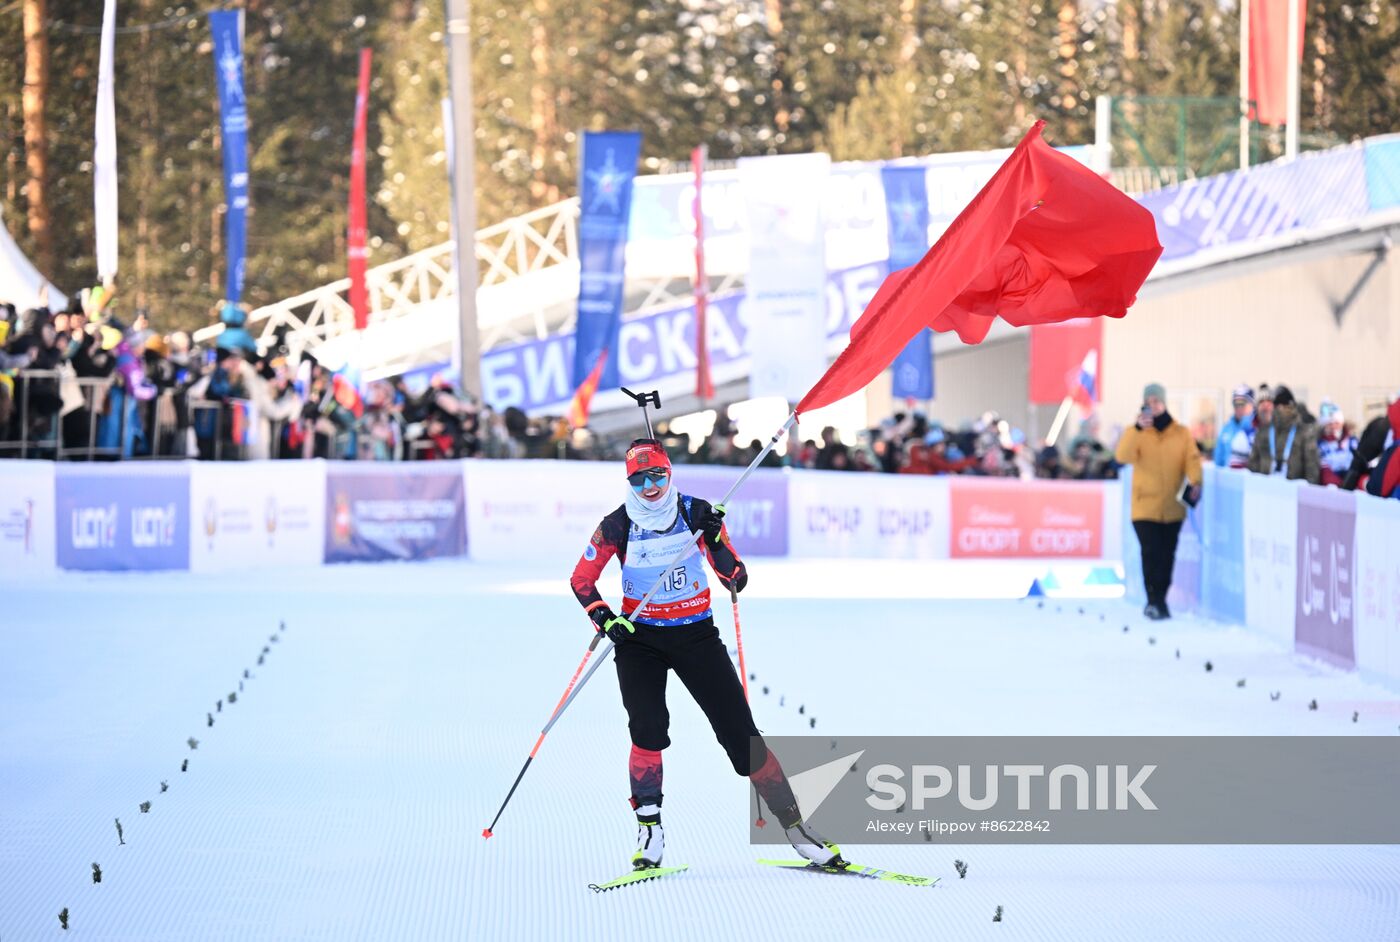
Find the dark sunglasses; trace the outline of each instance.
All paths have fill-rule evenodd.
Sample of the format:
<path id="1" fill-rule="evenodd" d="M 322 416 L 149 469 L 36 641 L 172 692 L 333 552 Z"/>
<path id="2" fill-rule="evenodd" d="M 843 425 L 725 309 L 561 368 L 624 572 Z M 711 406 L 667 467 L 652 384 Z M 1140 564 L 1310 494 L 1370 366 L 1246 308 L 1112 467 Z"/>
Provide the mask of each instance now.
<path id="1" fill-rule="evenodd" d="M 644 490 L 652 486 L 661 487 L 665 485 L 669 477 L 668 471 L 640 471 L 628 476 L 629 483 L 636 491 Z"/>

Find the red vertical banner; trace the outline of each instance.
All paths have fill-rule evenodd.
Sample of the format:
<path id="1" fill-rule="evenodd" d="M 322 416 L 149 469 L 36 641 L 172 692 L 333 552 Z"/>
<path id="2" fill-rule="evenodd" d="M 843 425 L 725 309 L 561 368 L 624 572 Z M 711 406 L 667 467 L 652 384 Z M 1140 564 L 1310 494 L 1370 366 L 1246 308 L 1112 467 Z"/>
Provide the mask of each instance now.
<path id="1" fill-rule="evenodd" d="M 1056 404 L 1079 389 L 1079 375 L 1089 353 L 1094 350 L 1093 399 L 1097 402 L 1102 388 L 1102 338 L 1103 322 L 1101 318 L 1082 318 L 1054 324 L 1032 326 L 1030 332 L 1029 400 L 1035 405 Z"/>
<path id="2" fill-rule="evenodd" d="M 1284 125 L 1287 113 L 1287 80 L 1290 52 L 1287 47 L 1289 3 L 1294 1 L 1298 8 L 1299 23 L 1298 48 L 1292 51 L 1301 61 L 1306 20 L 1306 0 L 1251 0 L 1249 7 L 1249 93 L 1254 105 L 1252 118 L 1264 125 Z"/>
<path id="3" fill-rule="evenodd" d="M 366 148 L 367 103 L 370 84 L 371 49 L 360 49 L 359 75 L 353 128 L 348 215 L 348 272 L 350 281 L 349 298 L 357 331 L 367 327 L 369 315 L 366 280 L 367 257 Z"/>
<path id="4" fill-rule="evenodd" d="M 708 288 L 704 260 L 704 228 L 702 204 L 702 186 L 703 168 L 707 154 L 707 146 L 701 145 L 692 150 L 692 162 L 695 194 L 692 207 L 695 227 L 695 277 L 694 281 L 697 367 L 696 372 L 696 394 L 702 404 L 715 395 L 710 369 L 708 353 L 706 316 Z"/>

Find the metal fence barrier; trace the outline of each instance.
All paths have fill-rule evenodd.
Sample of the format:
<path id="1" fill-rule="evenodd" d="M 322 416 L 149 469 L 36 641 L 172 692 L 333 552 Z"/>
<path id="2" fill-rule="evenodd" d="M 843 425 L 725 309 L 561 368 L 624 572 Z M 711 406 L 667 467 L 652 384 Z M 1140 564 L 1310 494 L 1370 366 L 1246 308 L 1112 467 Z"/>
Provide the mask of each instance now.
<path id="1" fill-rule="evenodd" d="M 88 461 L 185 457 L 186 450 L 174 390 L 163 390 L 154 400 L 141 402 L 123 392 L 114 377 L 78 377 L 68 370 L 21 370 L 13 376 L 12 402 L 0 415 L 0 457 Z"/>
<path id="2" fill-rule="evenodd" d="M 172 459 L 245 460 L 258 457 L 306 459 L 317 457 L 369 460 L 358 449 L 364 430 L 305 418 L 263 420 L 247 399 L 212 400 L 187 398 L 185 389 L 163 389 L 154 400 L 139 401 L 125 392 L 118 377 L 78 377 L 70 370 L 27 370 L 14 373 L 12 402 L 0 404 L 0 457 L 87 461 Z M 570 457 L 564 442 L 553 442 L 547 434 L 530 434 L 508 449 L 486 443 L 482 457 L 503 458 L 518 456 L 546 458 Z M 400 427 L 388 460 L 424 460 L 434 458 L 435 444 L 427 438 L 404 439 Z M 302 433 L 294 448 L 288 430 L 293 425 Z M 242 416 L 235 424 L 234 411 Z"/>
<path id="3" fill-rule="evenodd" d="M 32 457 L 87 460 L 121 457 L 120 443 L 125 439 L 125 410 L 115 418 L 119 424 L 116 447 L 99 445 L 99 426 L 107 414 L 111 378 L 80 378 L 59 370 L 23 370 L 14 376 L 12 416 L 0 433 L 0 453 L 25 458 Z"/>

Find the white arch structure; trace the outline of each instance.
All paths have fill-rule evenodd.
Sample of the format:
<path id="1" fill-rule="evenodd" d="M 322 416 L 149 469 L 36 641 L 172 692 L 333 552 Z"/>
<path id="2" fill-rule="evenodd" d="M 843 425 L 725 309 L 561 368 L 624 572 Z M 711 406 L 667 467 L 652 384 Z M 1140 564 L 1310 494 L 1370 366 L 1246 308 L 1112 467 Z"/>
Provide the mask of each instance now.
<path id="1" fill-rule="evenodd" d="M 456 282 L 452 271 L 456 242 L 448 241 L 367 270 L 370 324 L 360 339 L 355 334 L 347 277 L 250 312 L 247 327 L 261 343 L 269 342 L 283 330 L 292 354 L 311 351 L 329 363 L 355 358 L 368 378 L 393 375 L 416 366 L 449 360 L 456 322 Z M 476 306 L 483 350 L 502 344 L 543 337 L 573 328 L 579 275 L 577 228 L 579 199 L 571 198 L 477 231 L 476 256 L 482 271 Z M 691 298 L 690 252 L 652 251 L 645 245 L 630 249 L 625 316 L 635 316 Z M 742 281 L 742 273 L 729 266 L 711 264 L 711 292 L 729 291 Z M 200 342 L 212 341 L 224 328 L 212 324 L 193 335 Z"/>

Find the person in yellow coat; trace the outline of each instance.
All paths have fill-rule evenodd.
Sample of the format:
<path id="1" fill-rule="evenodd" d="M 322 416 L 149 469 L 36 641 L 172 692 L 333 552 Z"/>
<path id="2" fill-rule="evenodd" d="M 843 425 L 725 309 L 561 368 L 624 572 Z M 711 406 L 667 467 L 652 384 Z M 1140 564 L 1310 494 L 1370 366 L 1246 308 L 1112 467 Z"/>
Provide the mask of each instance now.
<path id="1" fill-rule="evenodd" d="M 1162 384 L 1152 383 L 1144 388 L 1144 403 L 1135 423 L 1125 430 L 1117 446 L 1116 458 L 1119 463 L 1133 466 L 1131 505 L 1131 519 L 1140 544 L 1143 579 L 1147 598 L 1144 614 L 1153 621 L 1170 617 L 1166 599 L 1170 587 L 1179 535 L 1188 503 L 1193 506 L 1199 498 L 1202 475 L 1200 452 L 1188 429 L 1173 419 L 1166 407 L 1166 394 Z"/>

